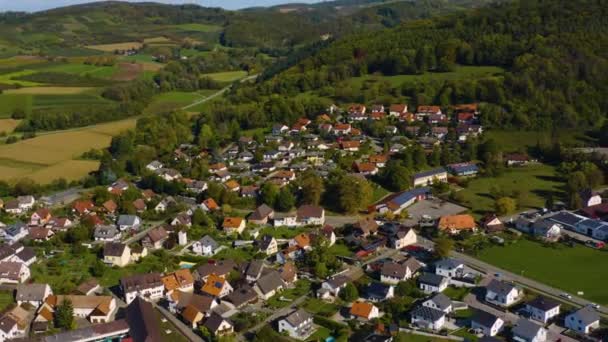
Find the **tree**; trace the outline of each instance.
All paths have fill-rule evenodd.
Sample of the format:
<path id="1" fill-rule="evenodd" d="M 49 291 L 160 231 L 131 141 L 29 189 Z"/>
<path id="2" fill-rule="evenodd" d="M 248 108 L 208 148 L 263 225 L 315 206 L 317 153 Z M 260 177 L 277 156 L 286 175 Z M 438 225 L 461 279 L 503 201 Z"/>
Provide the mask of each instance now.
<path id="1" fill-rule="evenodd" d="M 352 302 L 359 298 L 359 294 L 357 289 L 356 286 L 351 283 L 347 283 L 345 287 L 339 294 L 340 298 L 347 302 Z"/>
<path id="2" fill-rule="evenodd" d="M 452 251 L 454 243 L 450 238 L 444 237 L 440 237 L 436 239 L 435 244 L 435 255 L 439 258 L 445 258 L 449 256 L 451 251 Z"/>
<path id="3" fill-rule="evenodd" d="M 409 169 L 403 166 L 400 162 L 389 161 L 388 165 L 384 169 L 381 176 L 384 181 L 385 185 L 391 190 L 396 191 L 401 191 L 409 188 L 411 179 L 411 173 Z"/>
<path id="4" fill-rule="evenodd" d="M 96 260 L 92 266 L 91 267 L 91 274 L 95 277 L 100 278 L 104 275 L 106 267 L 103 262 L 99 259 L 96 259 Z"/>
<path id="5" fill-rule="evenodd" d="M 275 184 L 269 183 L 265 183 L 262 187 L 260 193 L 260 198 L 261 202 L 266 204 L 269 206 L 274 207 L 279 193 L 279 189 Z"/>
<path id="6" fill-rule="evenodd" d="M 326 264 L 323 262 L 319 262 L 315 264 L 314 268 L 314 272 L 316 277 L 321 279 L 325 279 L 328 275 L 329 273 Z"/>
<path id="7" fill-rule="evenodd" d="M 494 208 L 496 213 L 500 216 L 515 212 L 517 208 L 517 203 L 515 199 L 508 197 L 502 197 L 498 199 L 495 202 Z"/>
<path id="8" fill-rule="evenodd" d="M 336 205 L 337 210 L 348 213 L 353 213 L 368 206 L 372 199 L 373 195 L 373 190 L 368 181 L 351 175 L 341 174 L 332 176 L 328 201 L 334 205 Z"/>
<path id="9" fill-rule="evenodd" d="M 295 197 L 287 187 L 283 187 L 285 188 L 281 189 L 276 199 L 275 204 L 275 208 L 281 211 L 289 211 L 295 204 Z"/>
<path id="10" fill-rule="evenodd" d="M 69 299 L 64 299 L 60 305 L 57 308 L 55 312 L 55 327 L 66 330 L 72 330 L 75 324 L 74 319 L 74 311 L 72 303 Z"/>
<path id="11" fill-rule="evenodd" d="M 300 185 L 302 194 L 301 203 L 306 204 L 318 205 L 321 199 L 321 197 L 324 191 L 324 187 L 323 180 L 317 175 L 313 172 L 307 171 L 302 174 L 300 178 Z"/>

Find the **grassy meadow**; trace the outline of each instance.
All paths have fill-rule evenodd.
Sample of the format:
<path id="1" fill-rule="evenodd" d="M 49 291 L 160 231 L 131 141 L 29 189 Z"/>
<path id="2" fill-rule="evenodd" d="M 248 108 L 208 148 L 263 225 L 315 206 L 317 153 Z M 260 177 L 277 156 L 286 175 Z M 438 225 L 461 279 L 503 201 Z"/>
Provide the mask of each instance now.
<path id="1" fill-rule="evenodd" d="M 214 80 L 220 82 L 233 82 L 237 80 L 241 79 L 247 76 L 247 72 L 243 71 L 230 71 L 226 72 L 222 72 L 205 74 L 201 75 L 201 77 L 209 77 Z"/>
<path id="2" fill-rule="evenodd" d="M 113 52 L 117 50 L 124 50 L 139 49 L 144 45 L 140 42 L 123 42 L 121 43 L 108 44 L 90 45 L 86 47 L 89 49 L 98 50 L 104 52 Z"/>

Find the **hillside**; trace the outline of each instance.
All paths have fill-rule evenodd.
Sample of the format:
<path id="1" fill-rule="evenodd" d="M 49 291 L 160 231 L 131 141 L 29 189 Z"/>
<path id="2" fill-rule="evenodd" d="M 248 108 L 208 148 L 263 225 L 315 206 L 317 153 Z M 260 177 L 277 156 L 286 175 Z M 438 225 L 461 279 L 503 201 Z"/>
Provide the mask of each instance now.
<path id="1" fill-rule="evenodd" d="M 470 11 L 465 14 L 450 15 L 430 20 L 413 21 L 388 30 L 354 35 L 338 41 L 256 88 L 259 94 L 281 93 L 286 95 L 307 94 L 308 98 L 320 97 L 342 102 L 367 101 L 382 101 L 388 98 L 406 100 L 412 105 L 464 103 L 475 101 L 490 103 L 483 123 L 489 127 L 507 127 L 546 129 L 556 126 L 585 128 L 601 126 L 608 108 L 608 85 L 605 76 L 608 71 L 608 3 L 591 0 L 533 0 L 501 4 Z M 465 70 L 471 71 L 490 66 L 506 70 L 481 77 L 471 77 L 465 72 L 459 76 L 441 77 L 447 73 Z M 387 76 L 412 75 L 398 84 L 383 82 Z M 237 100 L 241 94 L 237 92 L 233 95 Z M 360 82 L 362 76 L 369 82 Z M 351 82 L 357 76 L 359 82 Z"/>

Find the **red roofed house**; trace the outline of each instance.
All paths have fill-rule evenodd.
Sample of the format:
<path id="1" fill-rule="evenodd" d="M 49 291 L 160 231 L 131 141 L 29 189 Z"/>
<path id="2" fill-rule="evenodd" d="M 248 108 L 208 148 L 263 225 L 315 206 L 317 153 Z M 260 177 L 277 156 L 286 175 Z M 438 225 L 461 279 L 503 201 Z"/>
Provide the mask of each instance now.
<path id="1" fill-rule="evenodd" d="M 217 204 L 213 198 L 208 198 L 203 201 L 200 206 L 204 211 L 214 211 L 220 209 L 218 204 Z"/>
<path id="2" fill-rule="evenodd" d="M 375 163 L 360 163 L 354 162 L 353 165 L 353 169 L 358 173 L 365 176 L 370 176 L 375 175 L 378 173 L 378 169 Z"/>
<path id="3" fill-rule="evenodd" d="M 407 104 L 394 104 L 389 107 L 389 115 L 393 117 L 400 117 L 406 113 L 407 113 L 407 108 L 408 110 Z"/>
<path id="4" fill-rule="evenodd" d="M 238 233 L 239 234 L 243 232 L 245 228 L 246 224 L 245 219 L 244 219 L 240 217 L 225 217 L 222 225 L 223 231 L 230 234 L 234 233 Z"/>
<path id="5" fill-rule="evenodd" d="M 343 141 L 339 143 L 342 150 L 354 152 L 359 151 L 360 143 L 359 141 Z"/>
<path id="6" fill-rule="evenodd" d="M 90 200 L 78 200 L 73 203 L 72 207 L 72 211 L 76 214 L 80 216 L 87 214 L 94 208 L 94 203 Z"/>
<path id="7" fill-rule="evenodd" d="M 46 208 L 40 208 L 33 213 L 30 218 L 30 225 L 44 225 L 48 223 L 51 220 L 52 216 L 50 210 Z"/>

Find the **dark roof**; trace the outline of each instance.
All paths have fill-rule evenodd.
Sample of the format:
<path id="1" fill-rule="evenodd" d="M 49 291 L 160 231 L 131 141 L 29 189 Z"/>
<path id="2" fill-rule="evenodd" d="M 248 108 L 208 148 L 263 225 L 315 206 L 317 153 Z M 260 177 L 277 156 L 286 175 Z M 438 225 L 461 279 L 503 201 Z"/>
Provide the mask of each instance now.
<path id="1" fill-rule="evenodd" d="M 104 256 L 108 256 L 117 257 L 122 256 L 124 251 L 127 246 L 125 244 L 112 242 L 106 242 L 104 246 Z"/>
<path id="2" fill-rule="evenodd" d="M 405 277 L 407 273 L 407 266 L 394 262 L 387 262 L 382 265 L 381 271 L 381 275 L 385 276 L 398 278 L 401 279 L 405 278 Z"/>
<path id="3" fill-rule="evenodd" d="M 256 278 L 260 275 L 263 269 L 264 265 L 264 264 L 263 260 L 253 260 L 249 262 L 248 262 L 243 265 L 243 273 L 247 276 L 253 277 Z"/>
<path id="4" fill-rule="evenodd" d="M 284 285 L 284 283 L 280 275 L 277 271 L 272 270 L 257 280 L 257 284 L 261 291 L 265 294 L 270 292 Z"/>
<path id="5" fill-rule="evenodd" d="M 438 320 L 446 314 L 442 311 L 424 306 L 419 306 L 412 310 L 411 314 L 412 316 L 416 316 L 424 318 L 425 320 L 434 322 Z"/>
<path id="6" fill-rule="evenodd" d="M 536 298 L 525 304 L 527 305 L 543 311 L 548 311 L 552 309 L 561 305 L 558 301 L 542 296 L 537 296 Z"/>
<path id="7" fill-rule="evenodd" d="M 16 287 L 16 292 L 15 299 L 18 301 L 43 301 L 44 299 L 45 291 L 48 285 L 46 284 L 35 283 L 33 284 L 18 284 Z"/>
<path id="8" fill-rule="evenodd" d="M 254 211 L 249 218 L 251 220 L 262 220 L 267 217 L 274 212 L 272 208 L 271 208 L 265 204 L 262 204 L 254 210 Z"/>
<path id="9" fill-rule="evenodd" d="M 421 172 L 414 174 L 413 178 L 415 179 L 418 178 L 427 177 L 447 172 L 444 168 L 440 167 L 441 168 L 436 168 L 434 169 Z"/>
<path id="10" fill-rule="evenodd" d="M 494 315 L 488 312 L 481 310 L 475 310 L 475 311 L 472 318 L 472 322 L 476 322 L 478 324 L 488 328 L 492 327 L 498 318 Z"/>
<path id="11" fill-rule="evenodd" d="M 203 325 L 212 332 L 216 332 L 220 327 L 223 322 L 226 321 L 230 323 L 232 325 L 231 321 L 225 318 L 214 312 L 213 312 L 209 318 L 207 318 L 207 319 Z"/>
<path id="12" fill-rule="evenodd" d="M 334 277 L 331 279 L 327 280 L 327 283 L 331 285 L 333 288 L 337 288 L 342 286 L 351 281 L 352 280 L 348 277 L 343 275 L 339 275 Z"/>
<path id="13" fill-rule="evenodd" d="M 582 321 L 583 325 L 588 325 L 599 320 L 600 318 L 599 314 L 596 309 L 593 308 L 589 306 L 585 306 L 572 314 L 576 314 L 577 318 Z"/>
<path id="14" fill-rule="evenodd" d="M 429 300 L 433 301 L 438 308 L 442 310 L 446 309 L 452 305 L 452 302 L 450 298 L 445 295 L 441 293 L 438 293 L 427 300 Z"/>
<path id="15" fill-rule="evenodd" d="M 426 187 L 416 188 L 408 191 L 404 191 L 393 195 L 388 197 L 383 202 L 387 203 L 391 202 L 398 206 L 402 206 L 404 204 L 417 197 L 422 195 L 426 195 L 431 193 L 430 188 Z"/>
<path id="16" fill-rule="evenodd" d="M 550 217 L 549 219 L 555 222 L 568 226 L 573 227 L 578 223 L 584 219 L 584 218 L 572 213 L 564 211 L 562 211 L 557 214 Z"/>
<path id="17" fill-rule="evenodd" d="M 461 261 L 454 259 L 450 258 L 446 258 L 439 261 L 435 263 L 435 267 L 437 268 L 448 269 L 454 269 L 460 266 L 464 265 Z"/>
<path id="18" fill-rule="evenodd" d="M 161 275 L 156 272 L 151 273 L 143 274 L 137 274 L 125 277 L 122 278 L 120 282 L 122 287 L 123 291 L 127 292 L 159 286 L 163 284 L 161 279 Z"/>
<path id="19" fill-rule="evenodd" d="M 506 295 L 514 289 L 517 287 L 512 283 L 507 282 L 494 279 L 492 279 L 490 283 L 486 286 L 487 291 L 491 291 L 500 295 Z"/>
<path id="20" fill-rule="evenodd" d="M 214 250 L 218 248 L 219 246 L 217 242 L 210 236 L 208 235 L 206 235 L 198 241 L 204 246 L 209 246 Z"/>
<path id="21" fill-rule="evenodd" d="M 420 275 L 418 279 L 420 283 L 428 284 L 434 286 L 439 287 L 442 283 L 446 281 L 446 278 L 440 275 L 435 274 L 431 273 L 426 273 L 426 272 L 421 275 Z"/>
<path id="22" fill-rule="evenodd" d="M 225 297 L 226 300 L 230 302 L 237 307 L 256 300 L 257 296 L 256 292 L 248 285 L 245 284 L 238 287 L 232 292 Z"/>
<path id="23" fill-rule="evenodd" d="M 297 210 L 297 217 L 300 219 L 311 218 L 311 217 L 315 218 L 319 218 L 322 217 L 323 213 L 323 208 L 318 206 L 310 205 L 301 205 Z"/>
<path id="24" fill-rule="evenodd" d="M 512 330 L 514 336 L 519 336 L 524 338 L 527 340 L 531 340 L 537 335 L 539 330 L 544 328 L 539 325 L 528 320 L 523 318 L 520 318 L 515 325 Z"/>
<path id="25" fill-rule="evenodd" d="M 368 299 L 375 299 L 382 300 L 386 299 L 387 296 L 392 286 L 380 283 L 374 282 L 368 285 L 365 292 Z"/>
<path id="26" fill-rule="evenodd" d="M 312 319 L 312 315 L 303 309 L 297 309 L 299 310 L 293 312 L 284 319 L 291 325 L 291 326 L 296 327 L 303 323 L 304 322 L 310 319 Z"/>
<path id="27" fill-rule="evenodd" d="M 199 277 L 203 278 L 213 273 L 219 276 L 225 275 L 229 273 L 236 268 L 236 263 L 231 260 L 220 260 L 214 263 L 209 263 L 203 264 L 197 267 L 196 271 Z"/>
<path id="28" fill-rule="evenodd" d="M 36 258 L 36 254 L 34 250 L 30 247 L 24 247 L 20 252 L 15 255 L 21 260 L 25 262 L 27 262 L 35 258 Z"/>
<path id="29" fill-rule="evenodd" d="M 126 319 L 130 329 L 130 334 L 134 341 L 157 342 L 161 342 L 162 340 L 159 321 L 155 310 L 151 303 L 147 302 L 140 297 L 136 297 L 127 307 L 126 312 Z"/>
<path id="30" fill-rule="evenodd" d="M 402 262 L 403 265 L 410 269 L 410 272 L 415 273 L 422 268 L 422 266 L 418 260 L 414 257 L 410 257 L 404 262 Z"/>

